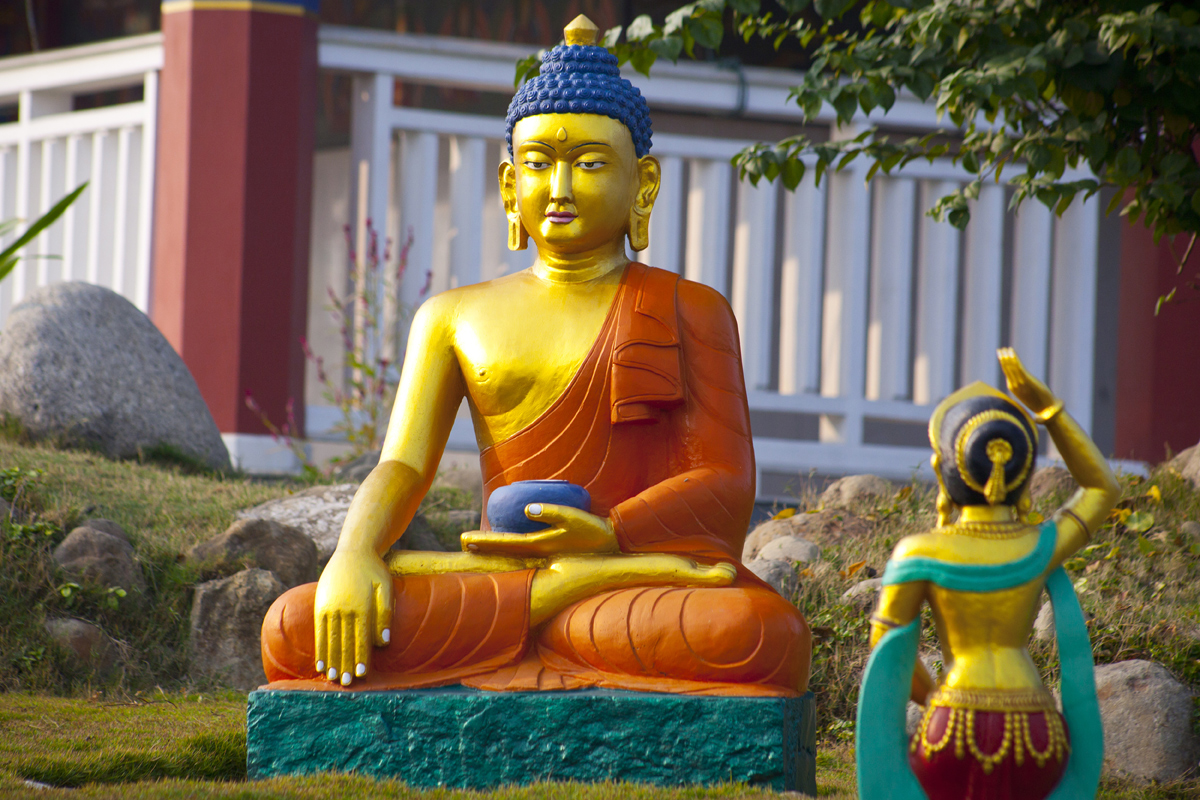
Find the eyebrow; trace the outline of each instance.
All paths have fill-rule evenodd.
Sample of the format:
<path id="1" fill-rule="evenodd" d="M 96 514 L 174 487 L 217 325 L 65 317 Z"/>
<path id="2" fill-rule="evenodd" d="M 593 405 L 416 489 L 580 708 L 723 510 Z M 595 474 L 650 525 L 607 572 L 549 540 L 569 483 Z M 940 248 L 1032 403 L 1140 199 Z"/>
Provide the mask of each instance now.
<path id="1" fill-rule="evenodd" d="M 557 150 L 553 146 L 545 142 L 538 140 L 527 140 L 521 144 L 521 149 L 529 145 L 536 144 L 548 148 L 552 150 Z"/>
<path id="2" fill-rule="evenodd" d="M 566 152 L 570 152 L 576 149 L 584 147 L 597 145 L 607 147 L 613 150 L 612 146 L 604 142 L 594 141 L 589 142 L 585 142 L 571 148 Z"/>

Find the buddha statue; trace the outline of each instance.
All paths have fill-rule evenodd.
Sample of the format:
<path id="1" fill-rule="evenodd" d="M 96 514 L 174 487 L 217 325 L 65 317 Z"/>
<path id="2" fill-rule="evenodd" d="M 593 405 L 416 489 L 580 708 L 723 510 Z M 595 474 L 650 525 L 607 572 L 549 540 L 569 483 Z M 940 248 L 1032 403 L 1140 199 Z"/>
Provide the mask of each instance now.
<path id="1" fill-rule="evenodd" d="M 597 28 L 582 16 L 566 28 L 566 44 L 548 51 L 540 73 L 515 93 L 506 122 L 509 153 L 498 174 L 511 249 L 523 249 L 532 238 L 539 257 L 529 270 L 448 291 L 426 301 L 415 314 L 381 460 L 354 496 L 337 547 L 317 583 L 294 588 L 278 599 L 263 622 L 263 664 L 272 689 L 391 689 L 460 684 L 487 690 L 548 690 L 597 686 L 638 691 L 788 697 L 807 690 L 811 644 L 808 626 L 796 608 L 739 563 L 755 497 L 754 460 L 736 324 L 728 303 L 714 290 L 628 259 L 625 242 L 642 251 L 660 179 L 646 101 L 619 73 L 615 56 L 595 44 Z M 530 502 L 524 514 L 547 527 L 531 534 L 491 530 L 486 514 L 480 530 L 462 534 L 462 553 L 389 552 L 430 488 L 462 398 L 468 401 L 479 446 L 485 504 L 496 489 L 525 480 L 565 480 L 588 490 L 591 509 Z"/>
<path id="2" fill-rule="evenodd" d="M 1026 408 L 979 382 L 955 392 L 936 407 L 928 425 L 938 486 L 938 528 L 900 540 L 885 570 L 878 607 L 871 619 L 872 653 L 859 695 L 857 756 L 860 797 L 865 798 L 993 799 L 1094 798 L 1099 778 L 1103 743 L 1087 629 L 1073 587 L 1061 564 L 1086 543 L 1114 506 L 1120 490 L 1102 454 L 1050 390 L 1026 371 L 1015 353 L 1006 347 L 998 356 L 1010 391 Z M 1039 525 L 1029 522 L 1030 486 L 1038 443 L 1035 420 L 1043 424 L 1081 490 L 1051 519 Z M 1053 605 L 1062 679 L 1062 714 L 1026 648 L 1043 589 Z M 931 608 L 945 672 L 938 683 L 916 656 L 921 608 Z M 918 732 L 909 740 L 904 731 L 905 706 L 909 698 L 926 707 Z"/>

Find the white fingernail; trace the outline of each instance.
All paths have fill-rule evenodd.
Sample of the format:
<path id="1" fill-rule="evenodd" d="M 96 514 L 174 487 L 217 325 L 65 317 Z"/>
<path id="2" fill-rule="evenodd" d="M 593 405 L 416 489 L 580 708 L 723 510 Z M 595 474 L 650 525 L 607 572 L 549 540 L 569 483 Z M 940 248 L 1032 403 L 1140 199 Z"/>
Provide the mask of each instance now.
<path id="1" fill-rule="evenodd" d="M 529 505 L 527 509 L 527 513 L 532 516 L 537 516 L 541 515 L 542 511 L 542 505 L 538 503 L 534 503 Z"/>
<path id="2" fill-rule="evenodd" d="M 390 643 L 390 639 L 391 635 L 390 630 L 385 628 L 382 632 L 381 638 L 385 644 Z"/>
<path id="3" fill-rule="evenodd" d="M 324 661 L 317 661 L 316 666 L 316 670 L 321 673 L 324 673 L 326 668 Z"/>
<path id="4" fill-rule="evenodd" d="M 327 673 L 327 678 L 332 681 L 338 678 L 337 668 L 330 667 Z"/>
<path id="5" fill-rule="evenodd" d="M 367 669 L 365 663 L 358 663 L 356 666 L 355 673 L 356 677 L 362 677 L 366 675 Z"/>
<path id="6" fill-rule="evenodd" d="M 349 686 L 352 681 L 352 675 L 348 672 L 344 672 L 341 677 L 341 686 Z"/>

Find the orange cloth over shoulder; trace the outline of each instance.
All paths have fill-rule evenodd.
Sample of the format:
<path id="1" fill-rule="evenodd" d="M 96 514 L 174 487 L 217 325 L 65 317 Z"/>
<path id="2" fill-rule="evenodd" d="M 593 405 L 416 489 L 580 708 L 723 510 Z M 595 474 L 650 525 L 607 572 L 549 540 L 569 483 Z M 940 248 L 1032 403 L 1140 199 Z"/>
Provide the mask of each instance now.
<path id="1" fill-rule="evenodd" d="M 624 553 L 674 553 L 705 563 L 737 563 L 740 574 L 732 586 L 721 588 L 640 587 L 603 592 L 553 616 L 532 639 L 528 627 L 528 571 L 492 577 L 495 600 L 473 602 L 457 574 L 396 579 L 397 615 L 430 616 L 431 584 L 445 595 L 440 601 L 460 610 L 457 620 L 423 627 L 408 619 L 395 619 L 392 646 L 444 655 L 420 665 L 377 655 L 375 675 L 361 688 L 424 686 L 458 682 L 490 690 L 564 689 L 595 685 L 636 690 L 713 694 L 790 696 L 807 689 L 811 642 L 808 626 L 795 608 L 741 565 L 740 558 L 754 502 L 754 461 L 736 325 L 730 307 L 716 291 L 635 262 L 629 266 L 600 335 L 568 388 L 536 422 L 481 453 L 485 500 L 496 487 L 527 479 L 565 479 L 589 489 L 594 514 L 610 517 Z M 264 622 L 263 658 L 270 681 L 313 677 L 311 590 L 301 598 L 301 587 L 280 597 Z M 281 683 L 299 688 L 331 688 L 322 680 Z M 441 641 L 454 630 L 460 646 Z M 461 645 L 473 636 L 474 651 Z"/>

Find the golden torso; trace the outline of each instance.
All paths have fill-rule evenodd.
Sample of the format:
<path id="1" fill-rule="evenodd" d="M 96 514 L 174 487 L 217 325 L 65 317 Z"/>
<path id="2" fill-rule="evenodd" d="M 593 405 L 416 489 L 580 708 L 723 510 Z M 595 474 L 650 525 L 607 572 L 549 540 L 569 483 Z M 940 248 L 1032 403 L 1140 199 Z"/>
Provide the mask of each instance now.
<path id="1" fill-rule="evenodd" d="M 945 674 L 940 684 L 951 689 L 1035 689 L 1042 686 L 1040 676 L 1026 648 L 1045 578 L 1040 576 L 1026 584 L 1007 590 L 984 593 L 955 591 L 930 584 L 914 585 L 892 596 L 898 601 L 901 593 L 919 591 L 930 604 L 942 650 Z M 952 526 L 905 538 L 895 554 L 904 557 L 923 556 L 956 563 L 989 564 L 1010 562 L 1029 554 L 1037 544 L 1040 529 L 1035 526 L 1013 527 L 1001 534 L 970 534 Z M 891 616 L 886 607 L 880 607 L 884 616 Z"/>
<path id="2" fill-rule="evenodd" d="M 616 266 L 600 276 L 584 281 L 561 281 L 538 267 L 480 285 L 471 286 L 449 293 L 441 312 L 452 329 L 452 341 L 481 444 L 485 446 L 501 441 L 534 422 L 563 394 L 599 335 L 618 289 L 624 266 Z"/>

